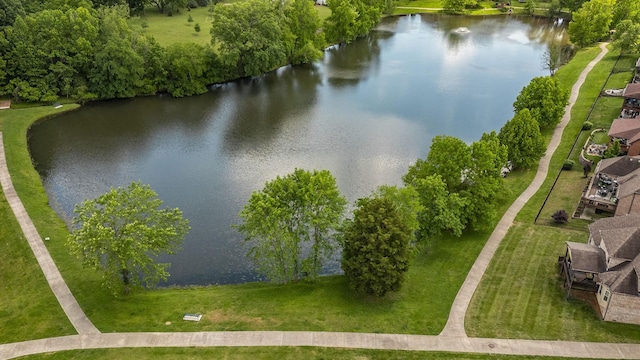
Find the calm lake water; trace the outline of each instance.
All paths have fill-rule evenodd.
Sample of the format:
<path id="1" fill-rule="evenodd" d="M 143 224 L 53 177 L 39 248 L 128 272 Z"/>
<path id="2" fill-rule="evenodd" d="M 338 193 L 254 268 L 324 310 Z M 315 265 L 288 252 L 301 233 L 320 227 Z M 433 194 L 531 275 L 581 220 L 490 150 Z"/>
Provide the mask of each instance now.
<path id="1" fill-rule="evenodd" d="M 323 59 L 308 67 L 285 67 L 259 78 L 215 86 L 205 95 L 182 99 L 163 96 L 96 103 L 37 125 L 29 133 L 30 150 L 54 209 L 67 221 L 73 216 L 74 205 L 88 198 L 94 198 L 116 186 L 125 186 L 134 180 L 150 184 L 167 206 L 180 207 L 193 227 L 179 254 L 162 259 L 171 263 L 169 284 L 238 283 L 257 279 L 245 255 L 242 236 L 230 227 L 253 190 L 260 190 L 265 182 L 297 169 L 328 169 L 335 176 L 342 192 L 351 203 L 383 184 L 400 185 L 402 176 L 416 159 L 426 155 L 433 137 L 442 134 L 455 136 L 467 142 L 477 141 L 483 132 L 498 131 L 513 115 L 512 104 L 520 90 L 534 77 L 548 74 L 542 68 L 541 57 L 551 40 L 566 41 L 564 28 L 544 20 L 503 16 L 482 18 L 421 15 L 386 19 L 366 38 L 349 45 L 328 49 Z M 337 261 L 327 267 L 326 273 L 340 271 Z M 461 35 L 453 30 L 465 26 L 471 32 Z"/>

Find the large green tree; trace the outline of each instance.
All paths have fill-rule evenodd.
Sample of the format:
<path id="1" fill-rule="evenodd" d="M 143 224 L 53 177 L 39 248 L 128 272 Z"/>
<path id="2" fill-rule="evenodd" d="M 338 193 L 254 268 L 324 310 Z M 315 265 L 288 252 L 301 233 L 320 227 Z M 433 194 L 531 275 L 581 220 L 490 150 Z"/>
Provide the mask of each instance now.
<path id="1" fill-rule="evenodd" d="M 535 164 L 545 154 L 546 148 L 539 127 L 528 109 L 522 109 L 515 114 L 515 116 L 502 127 L 498 135 L 501 143 L 507 147 L 508 151 L 508 158 L 514 168 L 528 168 Z"/>
<path id="2" fill-rule="evenodd" d="M 433 139 L 428 153 L 426 159 L 418 159 L 414 165 L 410 166 L 408 173 L 404 177 L 405 183 L 410 184 L 417 178 L 424 178 L 430 175 L 438 175 L 446 185 L 449 192 L 459 192 L 464 186 L 464 174 L 471 162 L 471 156 L 468 145 L 463 141 L 458 138 L 451 136 L 436 136 Z"/>
<path id="3" fill-rule="evenodd" d="M 343 235 L 343 247 L 342 268 L 351 287 L 359 292 L 381 297 L 391 292 L 400 290 L 410 263 L 412 251 L 410 244 L 412 232 L 406 221 L 392 200 L 385 197 L 372 197 L 359 200 L 352 220 L 347 220 Z"/>
<path id="4" fill-rule="evenodd" d="M 126 188 L 115 188 L 93 200 L 87 200 L 77 205 L 74 211 L 73 228 L 67 242 L 71 252 L 79 256 L 85 266 L 102 272 L 104 286 L 117 293 L 123 288 L 126 294 L 132 286 L 152 287 L 162 280 L 166 280 L 169 275 L 167 271 L 168 264 L 154 262 L 157 256 L 164 253 L 174 254 L 189 230 L 188 221 L 184 219 L 179 209 L 161 208 L 163 203 L 149 186 L 134 182 Z"/>
<path id="5" fill-rule="evenodd" d="M 5 26 L 11 26 L 17 17 L 26 15 L 21 0 L 0 0 L 0 29 Z"/>
<path id="6" fill-rule="evenodd" d="M 331 10 L 331 14 L 325 21 L 323 27 L 329 42 L 340 43 L 349 43 L 357 38 L 358 34 L 356 30 L 356 23 L 358 16 L 357 10 L 353 3 L 349 0 L 329 0 L 328 5 Z"/>
<path id="7" fill-rule="evenodd" d="M 458 13 L 456 14 L 464 13 L 466 10 L 467 6 L 473 3 L 473 1 L 467 0 L 442 0 L 442 5 L 444 10 L 453 13 Z"/>
<path id="8" fill-rule="evenodd" d="M 140 57 L 142 61 L 142 67 L 144 71 L 143 80 L 139 92 L 140 95 L 150 95 L 154 94 L 159 90 L 165 90 L 167 87 L 167 80 L 169 71 L 167 69 L 167 54 L 164 48 L 158 44 L 155 39 L 134 34 L 132 41 L 133 48 Z"/>
<path id="9" fill-rule="evenodd" d="M 321 21 L 315 8 L 312 1 L 306 0 L 290 0 L 284 4 L 285 24 L 285 40 L 288 63 L 297 64 L 308 63 L 322 57 L 322 51 L 325 45 L 324 33 L 319 31 L 321 25 Z"/>
<path id="10" fill-rule="evenodd" d="M 207 71 L 209 57 L 214 57 L 215 55 L 210 49 L 194 43 L 177 43 L 169 46 L 166 51 L 166 56 L 167 60 L 166 65 L 168 75 L 167 80 L 168 85 L 167 90 L 175 97 L 191 96 L 197 94 L 202 94 L 206 92 L 208 83 L 205 75 Z"/>
<path id="11" fill-rule="evenodd" d="M 613 18 L 612 8 L 615 0 L 591 0 L 586 2 L 576 11 L 572 15 L 572 20 L 569 25 L 568 32 L 572 42 L 581 47 L 587 46 L 601 40 L 606 39 L 609 35 L 610 28 Z"/>
<path id="12" fill-rule="evenodd" d="M 359 37 L 367 34 L 379 21 L 383 11 L 388 11 L 392 4 L 383 0 L 329 0 L 328 5 L 331 10 L 331 15 L 325 20 L 323 28 L 329 41 L 335 43 L 349 43 Z"/>
<path id="13" fill-rule="evenodd" d="M 7 62 L 7 76 L 8 84 L 4 84 L 4 92 L 14 96 L 16 100 L 39 101 L 54 101 L 59 95 L 76 96 L 79 89 L 86 88 L 86 74 L 91 66 L 99 28 L 97 16 L 92 9 L 80 7 L 75 9 L 61 10 L 47 10 L 15 19 L 14 26 L 6 30 L 7 47 L 4 57 Z"/>
<path id="14" fill-rule="evenodd" d="M 324 260 L 331 256 L 336 246 L 333 236 L 336 230 L 340 226 L 346 204 L 346 200 L 340 194 L 333 176 L 327 170 L 310 172 L 297 168 L 293 173 L 267 182 L 262 190 L 253 192 L 248 202 L 240 213 L 242 223 L 235 227 L 246 236 L 246 243 L 250 246 L 249 255 L 260 273 L 266 276 L 273 282 L 284 283 L 297 280 L 306 275 L 312 278 L 317 277 Z"/>
<path id="15" fill-rule="evenodd" d="M 631 20 L 633 23 L 638 24 L 640 23 L 640 1 L 634 0 L 616 0 L 613 8 L 613 12 L 612 25 L 615 29 L 624 20 Z"/>
<path id="16" fill-rule="evenodd" d="M 640 23 L 636 23 L 631 20 L 622 20 L 617 26 L 613 35 L 613 47 L 621 50 L 622 53 L 633 53 L 640 52 Z"/>
<path id="17" fill-rule="evenodd" d="M 497 209 L 500 199 L 504 198 L 504 180 L 501 172 L 508 162 L 508 148 L 500 142 L 498 135 L 494 132 L 484 133 L 479 141 L 473 143 L 469 146 L 471 158 L 470 164 L 464 173 L 466 187 L 459 193 L 467 202 L 464 208 L 464 216 L 469 227 L 478 230 L 487 229 L 497 217 Z"/>
<path id="18" fill-rule="evenodd" d="M 403 178 L 405 183 L 415 188 L 418 193 L 423 209 L 420 215 L 421 233 L 424 236 L 436 235 L 443 231 L 449 231 L 459 237 L 465 228 L 482 229 L 494 219 L 503 179 L 500 175 L 500 171 L 507 163 L 507 150 L 499 141 L 496 133 L 484 134 L 480 141 L 468 145 L 458 138 L 447 136 L 435 136 L 426 159 L 418 159 Z"/>
<path id="19" fill-rule="evenodd" d="M 409 185 L 416 190 L 421 206 L 420 210 L 417 214 L 419 223 L 419 232 L 420 240 L 439 235 L 445 231 L 449 232 L 455 236 L 461 236 L 466 226 L 466 222 L 463 215 L 464 209 L 468 202 L 457 193 L 450 193 L 446 184 L 438 174 L 433 174 L 412 179 Z"/>
<path id="20" fill-rule="evenodd" d="M 416 189 L 411 186 L 400 187 L 394 186 L 384 185 L 379 187 L 373 192 L 373 196 L 388 199 L 392 201 L 412 233 L 412 241 L 416 240 L 413 236 L 420 226 L 420 221 L 418 217 L 423 208 Z"/>
<path id="21" fill-rule="evenodd" d="M 149 0 L 149 4 L 156 6 L 156 7 L 160 13 L 164 13 L 166 10 L 170 14 L 177 11 L 181 8 L 185 8 L 188 4 L 188 0 Z M 134 5 L 140 6 L 139 5 L 134 3 Z"/>
<path id="22" fill-rule="evenodd" d="M 568 9 L 571 13 L 576 11 L 588 0 L 560 0 L 560 5 L 564 8 Z"/>
<path id="23" fill-rule="evenodd" d="M 548 128 L 556 126 L 561 120 L 568 102 L 569 94 L 568 90 L 564 89 L 560 83 L 554 77 L 536 77 L 530 81 L 530 83 L 522 89 L 513 105 L 516 113 L 524 109 L 529 109 L 541 128 Z"/>
<path id="24" fill-rule="evenodd" d="M 250 0 L 228 4 L 216 4 L 211 28 L 212 44 L 217 50 L 223 63 L 236 69 L 236 76 L 242 77 L 251 76 L 256 76 L 285 64 L 287 57 L 287 50 L 284 40 L 284 31 L 283 27 L 285 22 L 280 3 L 267 0 Z"/>

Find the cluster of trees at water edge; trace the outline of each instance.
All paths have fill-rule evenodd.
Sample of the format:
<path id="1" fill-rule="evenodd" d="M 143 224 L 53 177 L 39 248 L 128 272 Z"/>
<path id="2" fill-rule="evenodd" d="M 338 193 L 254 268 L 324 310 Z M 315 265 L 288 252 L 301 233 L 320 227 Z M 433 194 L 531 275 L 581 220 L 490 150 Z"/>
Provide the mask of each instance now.
<path id="1" fill-rule="evenodd" d="M 541 130 L 555 127 L 561 119 L 568 97 L 568 91 L 560 87 L 554 77 L 537 77 L 521 91 L 514 103 L 515 116 L 498 132 L 484 133 L 479 141 L 468 144 L 452 136 L 436 136 L 425 159 L 418 159 L 403 177 L 404 187 L 381 186 L 368 197 L 357 200 L 351 216 L 345 219 L 347 201 L 340 193 L 334 177 L 327 171 L 309 171 L 300 169 L 267 182 L 262 190 L 254 191 L 240 214 L 241 223 L 235 226 L 244 236 L 257 271 L 271 281 L 280 283 L 317 278 L 327 260 L 340 248 L 342 254 L 341 265 L 347 279 L 355 291 L 375 296 L 382 296 L 400 289 L 413 256 L 435 236 L 445 233 L 460 236 L 466 231 L 487 229 L 496 222 L 498 205 L 507 195 L 504 184 L 504 169 L 510 164 L 513 169 L 532 167 L 544 154 L 545 148 Z M 118 293 L 121 287 L 127 292 L 130 286 L 152 286 L 167 277 L 166 264 L 154 264 L 153 259 L 160 251 L 174 252 L 188 231 L 188 224 L 177 209 L 159 209 L 161 202 L 148 186 L 133 182 L 127 189 L 118 188 L 94 200 L 88 200 L 77 206 L 68 245 L 72 252 L 80 256 L 85 266 L 102 271 L 104 285 Z"/>
<path id="2" fill-rule="evenodd" d="M 212 13 L 211 44 L 207 46 L 186 42 L 163 47 L 152 38 L 131 29 L 127 23 L 132 3 L 102 0 L 56 0 L 50 1 L 30 0 L 24 3 L 18 0 L 0 0 L 0 96 L 11 97 L 17 102 L 52 102 L 62 98 L 84 101 L 149 95 L 165 91 L 176 97 L 205 93 L 208 85 L 245 77 L 256 76 L 287 64 L 304 64 L 318 59 L 327 45 L 333 43 L 346 43 L 366 34 L 378 23 L 383 12 L 393 8 L 393 0 L 335 0 L 328 2 L 333 14 L 322 23 L 310 0 L 271 1 L 267 0 L 250 0 L 215 6 Z M 169 4 L 169 0 L 151 0 L 157 3 Z"/>

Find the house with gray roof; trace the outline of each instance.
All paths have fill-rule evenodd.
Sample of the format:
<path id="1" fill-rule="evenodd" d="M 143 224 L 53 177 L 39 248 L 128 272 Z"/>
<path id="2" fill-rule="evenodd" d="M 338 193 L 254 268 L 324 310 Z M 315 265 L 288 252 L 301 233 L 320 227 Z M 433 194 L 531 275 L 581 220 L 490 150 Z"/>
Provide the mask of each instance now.
<path id="1" fill-rule="evenodd" d="M 561 265 L 568 297 L 572 289 L 579 289 L 594 292 L 602 319 L 608 321 L 640 324 L 640 295 L 639 291 L 640 275 L 640 214 L 602 218 L 589 225 L 590 236 L 587 243 L 566 242 L 566 251 L 565 256 L 561 258 Z"/>
<path id="2" fill-rule="evenodd" d="M 640 214 L 640 156 L 623 156 L 614 158 L 600 160 L 594 171 L 594 175 L 588 182 L 582 195 L 581 202 L 586 207 L 594 208 L 598 210 L 614 214 L 616 216 L 631 214 Z"/>
<path id="3" fill-rule="evenodd" d="M 640 120 L 636 118 L 619 118 L 614 120 L 608 133 L 610 140 L 610 144 L 617 140 L 619 141 L 621 153 L 625 153 L 630 156 L 635 156 L 640 155 Z"/>

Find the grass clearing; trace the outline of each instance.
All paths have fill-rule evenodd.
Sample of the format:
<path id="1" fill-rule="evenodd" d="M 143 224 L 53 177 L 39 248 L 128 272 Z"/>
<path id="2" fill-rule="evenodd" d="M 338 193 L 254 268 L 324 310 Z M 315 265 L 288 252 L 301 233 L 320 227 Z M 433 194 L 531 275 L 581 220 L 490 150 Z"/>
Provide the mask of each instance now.
<path id="1" fill-rule="evenodd" d="M 0 305 L 0 343 L 5 343 L 58 336 L 75 334 L 75 330 L 67 318 L 49 287 L 41 270 L 4 195 L 0 193 L 0 229 L 2 229 L 0 240 Z M 48 106 L 30 110 L 3 110 L 0 116 L 0 130 L 4 130 L 5 143 L 12 126 L 6 126 L 6 122 L 11 122 L 28 114 L 28 118 L 47 116 L 61 111 Z M 6 144 L 7 148 L 26 146 L 26 136 L 21 145 L 15 144 Z M 22 172 L 18 168 L 14 172 Z M 7 152 L 7 158 L 12 156 Z M 66 108 L 78 107 L 74 105 Z"/>
<path id="2" fill-rule="evenodd" d="M 466 318 L 467 332 L 470 336 L 489 337 L 615 342 L 640 342 L 640 327 L 633 325 L 603 322 L 587 303 L 572 298 L 567 301 L 558 276 L 557 257 L 564 254 L 566 241 L 587 242 L 586 221 L 571 219 L 568 226 L 544 226 L 539 224 L 550 224 L 549 216 L 552 212 L 563 208 L 572 213 L 579 200 L 585 181 L 580 170 L 562 171 L 536 225 L 531 223 L 555 176 L 553 170 L 541 189 L 517 217 L 519 221 L 510 230 L 497 251 L 475 294 Z M 607 77 L 614 66 L 617 55 L 609 53 L 593 70 L 580 92 L 580 97 L 573 109 L 571 122 L 565 131 L 561 145 L 552 160 L 551 170 L 567 157 L 569 150 Z M 599 99 L 589 120 L 594 120 L 594 127 L 610 124 L 613 116 L 621 107 L 621 99 L 603 97 Z M 558 75 L 569 85 L 573 70 L 563 68 Z M 590 131 L 581 132 L 575 151 L 579 151 Z M 578 54 L 577 62 L 585 62 L 588 51 Z M 578 158 L 572 153 L 571 158 Z"/>
<path id="3" fill-rule="evenodd" d="M 211 39 L 210 31 L 211 25 L 211 20 L 209 7 L 199 7 L 188 11 L 182 8 L 179 13 L 175 13 L 171 16 L 159 13 L 156 8 L 146 8 L 144 15 L 132 17 L 129 21 L 129 25 L 134 31 L 138 31 L 154 38 L 160 45 L 165 46 L 177 43 L 193 42 L 202 45 L 206 45 L 210 43 Z M 200 25 L 202 31 L 196 32 L 194 28 L 196 23 Z M 188 21 L 190 15 L 193 19 L 193 23 Z"/>
<path id="4" fill-rule="evenodd" d="M 208 7 L 199 7 L 189 10 L 183 9 L 169 17 L 166 13 L 159 13 L 156 7 L 148 7 L 143 15 L 139 16 L 134 16 L 129 19 L 129 25 L 133 30 L 152 37 L 161 45 L 165 47 L 172 44 L 190 42 L 205 46 L 211 43 L 211 39 L 210 31 L 212 18 Z M 331 13 L 330 9 L 326 6 L 314 6 L 323 22 Z M 201 32 L 196 32 L 194 27 L 196 23 L 200 25 Z M 192 19 L 192 23 L 188 21 L 190 15 Z M 228 3 L 232 1 L 224 1 Z"/>

